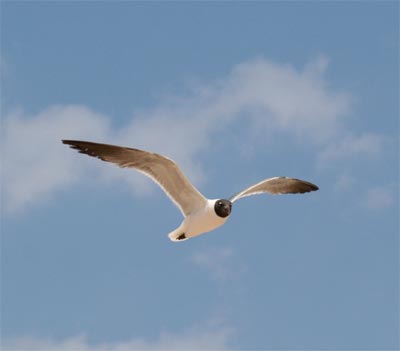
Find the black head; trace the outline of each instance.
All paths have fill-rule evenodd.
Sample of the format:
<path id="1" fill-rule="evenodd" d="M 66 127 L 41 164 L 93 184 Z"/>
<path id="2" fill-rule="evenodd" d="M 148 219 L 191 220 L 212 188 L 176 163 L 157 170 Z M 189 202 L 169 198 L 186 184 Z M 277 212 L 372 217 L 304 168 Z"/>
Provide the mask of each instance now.
<path id="1" fill-rule="evenodd" d="M 224 199 L 220 199 L 215 202 L 214 208 L 215 212 L 218 216 L 223 218 L 229 216 L 230 212 L 231 214 L 232 203 L 228 200 Z"/>

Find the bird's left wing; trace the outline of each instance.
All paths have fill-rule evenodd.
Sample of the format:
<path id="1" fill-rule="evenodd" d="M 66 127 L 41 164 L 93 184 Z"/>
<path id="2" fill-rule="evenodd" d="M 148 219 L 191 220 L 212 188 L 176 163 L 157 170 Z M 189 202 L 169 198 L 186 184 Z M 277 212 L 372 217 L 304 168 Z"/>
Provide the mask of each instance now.
<path id="1" fill-rule="evenodd" d="M 62 142 L 77 150 L 81 153 L 101 159 L 115 164 L 121 167 L 126 167 L 133 168 L 143 173 L 154 180 L 180 209 L 184 216 L 188 215 L 192 212 L 206 205 L 207 200 L 190 182 L 183 173 L 175 162 L 168 158 L 158 154 L 142 150 L 119 146 L 82 141 L 70 140 L 63 140 Z"/>
<path id="2" fill-rule="evenodd" d="M 232 203 L 240 198 L 252 195 L 264 193 L 277 194 L 289 194 L 304 193 L 318 190 L 317 186 L 309 182 L 293 178 L 283 177 L 275 177 L 266 179 L 258 183 L 247 188 L 231 197 L 230 200 Z"/>

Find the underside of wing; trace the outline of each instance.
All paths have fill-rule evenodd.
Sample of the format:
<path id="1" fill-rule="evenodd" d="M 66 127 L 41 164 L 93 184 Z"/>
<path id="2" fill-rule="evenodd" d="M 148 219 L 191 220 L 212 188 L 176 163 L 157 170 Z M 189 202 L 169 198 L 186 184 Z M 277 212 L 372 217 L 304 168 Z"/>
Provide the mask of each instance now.
<path id="1" fill-rule="evenodd" d="M 207 200 L 189 181 L 174 161 L 158 154 L 131 148 L 83 141 L 67 140 L 63 140 L 62 142 L 77 150 L 81 153 L 98 158 L 104 161 L 110 162 L 122 167 L 134 168 L 143 173 L 155 181 L 167 194 L 180 209 L 185 217 L 205 204 Z"/>
<path id="2" fill-rule="evenodd" d="M 309 182 L 293 178 L 283 177 L 276 177 L 272 178 L 266 179 L 254 185 L 253 185 L 231 197 L 230 201 L 233 202 L 240 198 L 252 195 L 264 193 L 277 194 L 291 194 L 304 193 L 318 190 L 317 186 Z"/>

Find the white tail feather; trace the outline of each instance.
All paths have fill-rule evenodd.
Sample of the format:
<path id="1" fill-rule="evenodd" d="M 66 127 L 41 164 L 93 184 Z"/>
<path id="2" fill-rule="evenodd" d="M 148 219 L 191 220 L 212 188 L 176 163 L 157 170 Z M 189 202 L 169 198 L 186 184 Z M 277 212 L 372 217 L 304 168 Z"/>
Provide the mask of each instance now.
<path id="1" fill-rule="evenodd" d="M 188 238 L 177 239 L 183 234 L 185 234 L 184 233 L 181 227 L 180 227 L 175 230 L 169 233 L 168 236 L 171 241 L 178 242 L 184 241 L 188 239 Z"/>

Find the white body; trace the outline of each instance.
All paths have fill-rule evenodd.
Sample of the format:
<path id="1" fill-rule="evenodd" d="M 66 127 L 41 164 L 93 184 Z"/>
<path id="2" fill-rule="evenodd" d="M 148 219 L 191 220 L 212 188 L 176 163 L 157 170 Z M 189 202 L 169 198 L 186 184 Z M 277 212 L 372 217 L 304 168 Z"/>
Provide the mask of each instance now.
<path id="1" fill-rule="evenodd" d="M 229 216 L 223 218 L 217 215 L 214 208 L 217 199 L 208 199 L 206 206 L 200 209 L 192 214 L 188 215 L 182 222 L 180 226 L 175 230 L 168 234 L 168 237 L 173 241 L 180 241 L 188 239 L 213 230 L 219 227 L 225 223 Z M 184 233 L 185 235 L 185 239 L 178 240 L 177 238 Z"/>

